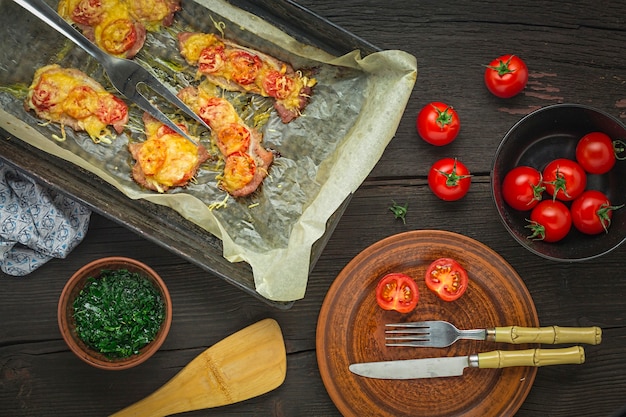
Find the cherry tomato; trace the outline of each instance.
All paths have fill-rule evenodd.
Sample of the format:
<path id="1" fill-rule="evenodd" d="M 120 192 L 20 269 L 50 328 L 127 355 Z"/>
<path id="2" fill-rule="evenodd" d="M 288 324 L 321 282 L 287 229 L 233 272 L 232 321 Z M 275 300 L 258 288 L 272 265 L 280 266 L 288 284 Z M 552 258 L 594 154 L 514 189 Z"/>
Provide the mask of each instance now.
<path id="1" fill-rule="evenodd" d="M 609 200 L 605 194 L 596 190 L 587 190 L 572 202 L 570 210 L 571 212 L 573 225 L 582 233 L 593 235 L 604 232 L 608 233 L 608 229 L 610 225 L 613 211 L 624 206 L 612 206 Z"/>
<path id="2" fill-rule="evenodd" d="M 533 167 L 527 166 L 519 166 L 514 168 L 506 174 L 502 184 L 502 194 L 505 201 L 508 204 L 514 209 L 523 211 L 532 209 L 542 198 L 542 194 L 545 189 L 543 182 L 541 173 Z"/>
<path id="3" fill-rule="evenodd" d="M 471 182 L 471 176 L 467 167 L 455 158 L 443 158 L 433 164 L 429 170 L 428 177 L 428 183 L 431 190 L 436 196 L 445 201 L 455 201 L 465 196 L 470 188 Z"/>
<path id="4" fill-rule="evenodd" d="M 450 106 L 441 102 L 431 102 L 422 108 L 419 113 L 416 122 L 417 131 L 424 141 L 437 146 L 442 146 L 451 143 L 458 135 L 460 128 L 460 121 L 457 112 Z"/>
<path id="5" fill-rule="evenodd" d="M 502 98 L 510 98 L 520 93 L 526 86 L 528 79 L 528 69 L 524 61 L 515 55 L 503 55 L 490 63 L 487 67 L 484 74 L 484 81 L 489 91 L 496 96 Z"/>
<path id="6" fill-rule="evenodd" d="M 403 313 L 408 313 L 414 310 L 417 305 L 419 298 L 419 291 L 416 281 L 407 275 L 400 273 L 391 273 L 384 276 L 377 285 L 376 290 L 376 300 L 379 306 L 385 310 L 394 310 Z"/>
<path id="7" fill-rule="evenodd" d="M 543 179 L 546 190 L 552 197 L 564 201 L 569 201 L 573 200 L 581 194 L 585 189 L 587 181 L 586 174 L 583 168 L 576 162 L 572 160 L 564 158 L 560 158 L 552 161 L 543 169 Z"/>
<path id="8" fill-rule="evenodd" d="M 531 239 L 542 240 L 546 242 L 556 242 L 562 239 L 568 234 L 572 224 L 572 220 L 570 212 L 566 205 L 562 202 L 557 200 L 542 200 L 532 210 L 530 216 L 530 224 L 525 227 L 531 229 L 532 233 L 528 238 Z"/>
<path id="9" fill-rule="evenodd" d="M 578 143 L 576 149 L 576 159 L 586 172 L 593 174 L 603 174 L 609 171 L 614 165 L 616 161 L 616 157 L 613 142 L 609 136 L 601 132 L 592 132 L 582 137 Z"/>
<path id="10" fill-rule="evenodd" d="M 449 258 L 441 258 L 432 262 L 428 268 L 425 275 L 425 282 L 428 288 L 439 296 L 439 298 L 445 301 L 454 301 L 461 297 L 465 292 L 468 286 L 468 276 L 465 270 L 456 260 Z"/>

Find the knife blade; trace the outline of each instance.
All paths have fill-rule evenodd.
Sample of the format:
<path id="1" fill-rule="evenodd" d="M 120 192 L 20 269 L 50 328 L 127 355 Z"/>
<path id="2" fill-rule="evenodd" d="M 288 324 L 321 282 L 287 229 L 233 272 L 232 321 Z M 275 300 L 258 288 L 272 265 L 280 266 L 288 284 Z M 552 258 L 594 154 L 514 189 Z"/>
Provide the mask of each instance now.
<path id="1" fill-rule="evenodd" d="M 519 366 L 541 366 L 567 364 L 582 364 L 585 360 L 584 349 L 578 345 L 566 348 L 554 349 L 531 349 L 506 351 L 498 350 L 465 356 L 445 357 L 374 362 L 356 363 L 349 365 L 349 369 L 352 373 L 369 378 L 384 379 L 411 379 L 462 376 L 465 368 L 499 368 Z"/>

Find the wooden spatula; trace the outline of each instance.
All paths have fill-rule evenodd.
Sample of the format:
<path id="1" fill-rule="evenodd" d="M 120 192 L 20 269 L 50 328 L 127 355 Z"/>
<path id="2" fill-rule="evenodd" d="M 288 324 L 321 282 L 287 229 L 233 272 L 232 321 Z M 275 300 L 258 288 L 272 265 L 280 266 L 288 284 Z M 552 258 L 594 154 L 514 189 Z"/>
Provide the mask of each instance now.
<path id="1" fill-rule="evenodd" d="M 286 375 L 286 352 L 281 330 L 277 322 L 272 319 L 265 319 L 235 333 L 212 346 L 195 358 L 167 383 L 146 398 L 112 415 L 111 417 L 140 416 L 156 417 L 231 404 L 258 396 L 273 390 L 282 384 Z"/>

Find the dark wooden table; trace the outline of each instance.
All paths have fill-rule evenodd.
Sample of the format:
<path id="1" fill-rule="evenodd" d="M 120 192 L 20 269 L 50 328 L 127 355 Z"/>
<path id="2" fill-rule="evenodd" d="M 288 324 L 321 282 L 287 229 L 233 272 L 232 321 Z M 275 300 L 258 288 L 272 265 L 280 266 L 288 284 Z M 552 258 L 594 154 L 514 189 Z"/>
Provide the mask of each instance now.
<path id="1" fill-rule="evenodd" d="M 273 308 L 108 219 L 94 213 L 86 239 L 65 260 L 54 260 L 24 278 L 0 277 L 0 414 L 7 416 L 103 416 L 129 405 L 160 387 L 195 356 L 225 336 L 268 316 L 277 320 L 282 328 L 288 353 L 287 379 L 281 387 L 256 399 L 218 409 L 190 412 L 189 416 L 331 416 L 339 414 L 324 387 L 318 370 L 315 347 L 317 318 L 327 290 L 343 267 L 365 247 L 383 238 L 407 230 L 438 229 L 461 233 L 492 247 L 518 271 L 532 295 L 542 325 L 601 326 L 604 333 L 602 345 L 586 347 L 587 362 L 582 366 L 540 368 L 532 389 L 517 416 L 611 416 L 626 404 L 626 281 L 623 277 L 625 246 L 601 258 L 583 263 L 557 263 L 535 256 L 515 242 L 500 223 L 490 195 L 489 172 L 495 150 L 508 128 L 530 111 L 554 103 L 590 104 L 626 121 L 626 2 L 586 0 L 571 3 L 540 1 L 442 1 L 303 0 L 299 3 L 381 48 L 406 50 L 418 58 L 419 76 L 396 136 L 367 180 L 358 189 L 311 274 L 306 296 L 286 312 Z M 133 257 L 148 263 L 166 279 L 175 307 L 171 333 L 156 356 L 136 369 L 119 372 L 102 372 L 79 361 L 61 340 L 56 317 L 57 299 L 67 278 L 82 265 L 95 258 L 113 255 Z M 436 148 L 418 139 L 414 124 L 418 110 L 431 99 L 444 101 L 456 107 L 463 122 L 460 136 L 452 145 Z M 506 52 L 524 57 L 531 71 L 528 87 L 521 95 L 509 100 L 496 99 L 484 87 L 482 77 L 485 63 Z M 446 203 L 431 195 L 425 180 L 431 163 L 442 156 L 459 156 L 475 174 L 469 195 L 459 202 Z M 395 219 L 388 209 L 392 200 L 410 204 L 405 224 Z"/>

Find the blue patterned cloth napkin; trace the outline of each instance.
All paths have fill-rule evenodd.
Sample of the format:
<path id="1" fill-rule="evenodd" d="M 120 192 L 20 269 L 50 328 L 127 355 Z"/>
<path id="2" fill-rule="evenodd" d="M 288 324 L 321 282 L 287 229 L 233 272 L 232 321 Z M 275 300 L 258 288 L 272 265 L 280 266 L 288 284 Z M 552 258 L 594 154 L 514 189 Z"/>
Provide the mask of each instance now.
<path id="1" fill-rule="evenodd" d="M 53 258 L 65 258 L 82 240 L 87 232 L 91 211 L 79 203 L 59 193 L 36 184 L 34 180 L 16 171 L 0 160 L 0 268 L 4 273 L 15 276 L 22 276 L 28 274 Z"/>

